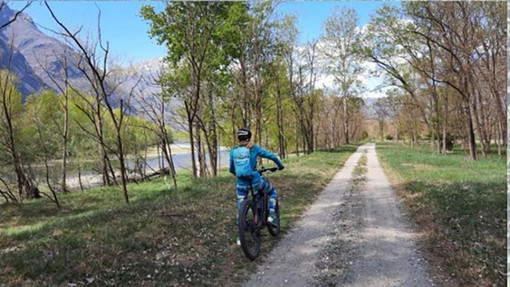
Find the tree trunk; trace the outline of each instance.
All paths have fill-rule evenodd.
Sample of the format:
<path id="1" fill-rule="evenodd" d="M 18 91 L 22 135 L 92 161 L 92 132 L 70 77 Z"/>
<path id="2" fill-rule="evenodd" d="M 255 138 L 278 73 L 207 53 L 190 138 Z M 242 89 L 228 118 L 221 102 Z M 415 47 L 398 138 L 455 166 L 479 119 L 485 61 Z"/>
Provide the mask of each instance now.
<path id="1" fill-rule="evenodd" d="M 125 163 L 125 159 L 123 143 L 122 141 L 120 127 L 118 127 L 117 134 L 117 138 L 118 152 L 119 156 L 118 156 L 120 164 L 121 180 L 122 186 L 122 190 L 124 201 L 129 204 L 129 199 L 127 187 L 126 168 Z"/>
<path id="2" fill-rule="evenodd" d="M 446 154 L 447 150 L 446 151 L 447 140 L 447 136 L 448 116 L 448 112 L 449 114 L 448 105 L 448 96 L 446 93 L 444 100 L 444 109 L 443 114 L 444 112 L 443 121 L 443 128 L 442 147 L 442 154 Z"/>
<path id="3" fill-rule="evenodd" d="M 195 132 L 196 138 L 196 144 L 197 152 L 199 167 L 199 177 L 201 178 L 205 178 L 206 174 L 205 158 L 202 145 L 203 145 L 201 137 L 201 132 L 197 122 L 195 120 L 195 126 L 196 134 Z"/>
<path id="4" fill-rule="evenodd" d="M 187 102 L 185 100 L 185 104 L 188 121 L 188 130 L 190 143 L 191 151 L 192 169 L 193 177 L 196 178 L 197 176 L 197 169 L 195 157 L 195 146 L 194 142 L 193 125 L 193 121 L 190 108 Z"/>
<path id="5" fill-rule="evenodd" d="M 344 95 L 343 99 L 343 103 L 344 121 L 344 139 L 346 144 L 350 144 L 349 133 L 349 119 L 347 105 L 347 99 Z"/>
<path id="6" fill-rule="evenodd" d="M 61 191 L 65 193 L 67 193 L 68 192 L 66 184 L 67 159 L 67 155 L 68 151 L 67 152 L 68 140 L 69 118 L 68 97 L 67 90 L 64 95 L 64 119 L 63 138 L 63 142 L 62 163 L 62 176 Z"/>
<path id="7" fill-rule="evenodd" d="M 466 115 L 467 119 L 467 124 L 466 122 L 468 135 L 469 147 L 470 155 L 471 159 L 475 160 L 477 159 L 476 150 L 476 146 L 474 130 L 472 116 L 471 106 L 469 103 L 468 106 L 464 108 L 465 110 Z"/>
<path id="8" fill-rule="evenodd" d="M 282 159 L 286 158 L 285 149 L 285 141 L 284 134 L 283 119 L 282 102 L 281 87 L 280 78 L 278 75 L 277 84 L 277 120 L 279 144 L 279 154 Z"/>
<path id="9" fill-rule="evenodd" d="M 83 193 L 83 191 L 84 190 L 81 176 L 81 164 L 78 164 L 78 178 L 80 189 Z"/>
<path id="10" fill-rule="evenodd" d="M 299 156 L 299 129 L 297 121 L 295 123 L 295 144 L 296 154 L 298 158 Z"/>
<path id="11" fill-rule="evenodd" d="M 212 172 L 213 177 L 216 177 L 217 173 L 218 165 L 217 158 L 218 142 L 218 138 L 216 125 L 218 124 L 216 123 L 215 110 L 214 101 L 213 96 L 211 91 L 209 94 L 209 104 L 211 111 L 211 119 L 212 121 L 210 126 L 210 130 L 212 130 L 212 145 L 209 149 L 210 162 L 211 166 Z M 209 143 L 208 141 L 208 145 L 209 147 Z"/>

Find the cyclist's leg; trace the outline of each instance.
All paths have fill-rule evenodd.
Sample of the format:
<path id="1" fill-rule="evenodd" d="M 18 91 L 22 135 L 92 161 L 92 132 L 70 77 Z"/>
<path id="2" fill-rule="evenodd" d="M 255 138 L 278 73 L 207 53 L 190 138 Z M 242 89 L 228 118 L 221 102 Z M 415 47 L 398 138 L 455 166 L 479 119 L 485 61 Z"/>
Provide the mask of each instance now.
<path id="1" fill-rule="evenodd" d="M 265 193 L 269 195 L 269 211 L 270 213 L 274 213 L 277 200 L 277 192 L 275 188 L 268 182 L 263 179 L 262 178 L 262 182 L 260 186 L 259 191 L 263 191 Z"/>
<path id="2" fill-rule="evenodd" d="M 237 206 L 236 221 L 236 225 L 238 224 L 239 214 L 239 212 L 242 206 L 242 202 L 248 197 L 248 190 L 244 188 L 237 186 L 236 190 L 237 196 Z"/>
<path id="3" fill-rule="evenodd" d="M 237 198 L 237 203 L 236 222 L 236 231 L 239 223 L 239 211 L 241 210 L 243 201 L 248 197 L 248 190 L 245 189 L 240 187 L 238 187 L 236 188 Z M 236 243 L 237 245 L 241 245 L 241 244 L 238 232 L 236 238 Z"/>

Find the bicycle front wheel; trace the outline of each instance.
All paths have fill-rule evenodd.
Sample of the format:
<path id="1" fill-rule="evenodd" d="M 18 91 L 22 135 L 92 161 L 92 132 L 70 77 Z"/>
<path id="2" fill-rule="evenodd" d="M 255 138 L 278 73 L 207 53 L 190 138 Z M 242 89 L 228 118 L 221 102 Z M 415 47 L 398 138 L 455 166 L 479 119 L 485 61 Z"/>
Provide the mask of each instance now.
<path id="1" fill-rule="evenodd" d="M 258 221 L 262 218 L 258 218 L 256 208 L 254 202 L 247 199 L 243 201 L 241 209 L 239 212 L 239 217 L 238 230 L 242 249 L 245 255 L 251 260 L 253 260 L 258 257 L 260 253 L 261 241 L 261 237 L 260 230 L 258 227 Z"/>

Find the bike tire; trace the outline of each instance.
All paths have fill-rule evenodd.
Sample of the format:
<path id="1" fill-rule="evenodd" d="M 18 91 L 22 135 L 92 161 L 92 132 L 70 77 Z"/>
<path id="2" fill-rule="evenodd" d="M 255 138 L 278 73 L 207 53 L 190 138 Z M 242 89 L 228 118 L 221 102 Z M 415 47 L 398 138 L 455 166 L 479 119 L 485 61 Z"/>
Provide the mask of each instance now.
<path id="1" fill-rule="evenodd" d="M 238 231 L 242 249 L 246 257 L 253 261 L 255 259 L 259 256 L 261 247 L 261 237 L 260 230 L 255 222 L 255 216 L 257 212 L 254 202 L 247 199 L 243 201 L 241 209 L 239 212 L 239 216 Z M 261 220 L 260 218 L 257 220 Z"/>
<path id="2" fill-rule="evenodd" d="M 276 201 L 275 212 L 278 224 L 277 227 L 275 227 L 270 223 L 268 221 L 267 227 L 269 232 L 273 237 L 277 237 L 278 236 L 280 232 L 280 228 L 281 224 L 280 219 L 279 204 L 278 200 Z"/>

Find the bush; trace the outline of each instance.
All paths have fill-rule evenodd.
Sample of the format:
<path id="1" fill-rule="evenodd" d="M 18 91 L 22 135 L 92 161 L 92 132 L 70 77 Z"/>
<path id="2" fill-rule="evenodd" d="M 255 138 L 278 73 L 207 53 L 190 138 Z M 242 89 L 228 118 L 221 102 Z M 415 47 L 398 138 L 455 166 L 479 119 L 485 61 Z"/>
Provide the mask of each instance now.
<path id="1" fill-rule="evenodd" d="M 391 134 L 387 134 L 385 137 L 386 140 L 390 140 L 390 141 L 394 139 L 394 138 Z"/>
<path id="2" fill-rule="evenodd" d="M 369 136 L 368 132 L 364 130 L 361 135 L 361 138 L 363 141 L 368 139 L 369 137 Z"/>
<path id="3" fill-rule="evenodd" d="M 453 150 L 455 141 L 455 137 L 449 133 L 447 133 L 445 139 L 446 137 L 446 149 L 450 151 Z M 442 141 L 442 137 L 441 135 L 441 139 Z"/>

